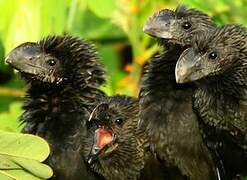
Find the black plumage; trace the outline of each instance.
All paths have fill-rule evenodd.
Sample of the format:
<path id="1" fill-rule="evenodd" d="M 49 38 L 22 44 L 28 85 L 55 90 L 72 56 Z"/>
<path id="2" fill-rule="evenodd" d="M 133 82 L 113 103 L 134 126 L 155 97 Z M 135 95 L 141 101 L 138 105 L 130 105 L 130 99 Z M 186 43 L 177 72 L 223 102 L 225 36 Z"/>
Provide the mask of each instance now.
<path id="1" fill-rule="evenodd" d="M 144 166 L 144 138 L 138 138 L 138 132 L 136 131 L 138 120 L 138 101 L 134 98 L 126 96 L 117 96 L 119 95 L 106 98 L 94 109 L 91 115 L 89 124 L 91 125 L 89 134 L 84 139 L 86 145 L 84 150 L 89 163 L 90 163 L 93 170 L 101 175 L 106 179 L 112 180 L 121 179 L 121 180 L 136 179 L 140 176 L 140 171 Z"/>
<path id="2" fill-rule="evenodd" d="M 203 129 L 204 138 L 210 148 L 214 149 L 218 153 L 222 160 L 226 169 L 227 179 L 232 179 L 239 175 L 247 175 L 247 141 L 246 137 L 247 131 L 247 108 L 246 104 L 247 100 L 247 68 L 246 64 L 247 60 L 247 32 L 243 27 L 236 25 L 228 25 L 217 29 L 213 32 L 194 37 L 193 42 L 193 46 L 182 54 L 177 63 L 176 70 L 176 78 L 178 83 L 195 82 L 197 87 L 194 93 L 193 100 L 194 108 L 200 117 L 201 125 Z"/>
<path id="3" fill-rule="evenodd" d="M 138 113 L 139 111 L 138 100 L 135 98 L 122 95 L 114 95 L 116 96 L 107 97 L 101 100 L 100 104 L 94 109 L 90 117 L 89 123 L 88 123 L 90 131 L 84 139 L 85 149 L 84 149 L 87 159 L 93 170 L 101 175 L 106 179 L 113 180 L 122 179 L 120 180 L 141 179 L 164 179 L 164 174 L 159 167 L 159 163 L 148 151 L 148 142 L 145 132 L 138 130 Z"/>
<path id="4" fill-rule="evenodd" d="M 176 179 L 207 180 L 216 179 L 216 175 L 214 163 L 212 159 L 211 154 L 203 141 L 201 136 L 197 117 L 192 108 L 192 99 L 193 85 L 189 84 L 183 85 L 177 84 L 175 78 L 175 69 L 176 63 L 180 55 L 190 44 L 191 37 L 198 33 L 215 28 L 215 25 L 207 15 L 199 11 L 192 9 L 187 9 L 184 7 L 179 7 L 174 11 L 165 9 L 153 15 L 144 26 L 144 32 L 158 38 L 161 44 L 165 49 L 162 53 L 151 60 L 142 80 L 140 96 L 140 111 L 141 127 L 147 131 L 153 151 L 169 169 L 170 179 Z"/>
<path id="5" fill-rule="evenodd" d="M 47 140 L 51 148 L 51 153 L 46 162 L 54 169 L 54 179 L 66 179 L 70 180 L 77 179 L 94 179 L 93 175 L 87 170 L 86 165 L 83 160 L 82 147 L 83 145 L 81 140 L 84 133 L 86 122 L 99 97 L 104 94 L 98 88 L 104 81 L 104 72 L 103 68 L 98 61 L 97 55 L 94 48 L 90 43 L 71 36 L 49 36 L 36 43 L 30 42 L 24 43 L 12 50 L 6 58 L 6 62 L 19 71 L 22 77 L 29 84 L 23 106 L 24 112 L 21 116 L 20 121 L 25 122 L 25 126 L 22 131 L 40 136 Z"/>

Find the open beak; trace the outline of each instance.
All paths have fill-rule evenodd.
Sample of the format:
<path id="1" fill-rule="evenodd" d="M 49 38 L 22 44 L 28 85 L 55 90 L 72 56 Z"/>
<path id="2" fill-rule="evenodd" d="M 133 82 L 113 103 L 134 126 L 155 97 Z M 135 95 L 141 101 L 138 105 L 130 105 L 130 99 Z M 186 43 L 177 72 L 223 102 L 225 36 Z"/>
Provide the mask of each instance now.
<path id="1" fill-rule="evenodd" d="M 114 134 L 111 135 L 111 139 L 108 139 L 102 147 L 99 144 L 98 130 L 95 131 L 94 143 L 93 145 L 87 161 L 90 165 L 94 163 L 102 154 L 106 155 L 113 151 L 117 146 L 117 143 L 115 143 L 117 139 L 117 136 Z"/>
<path id="2" fill-rule="evenodd" d="M 106 117 L 107 116 L 106 112 L 107 112 L 109 108 L 108 104 L 102 103 L 95 107 L 90 116 L 90 117 L 87 122 L 89 124 L 95 124 L 97 128 L 94 133 L 94 140 L 87 162 L 90 164 L 94 163 L 101 155 L 106 155 L 112 151 L 115 147 L 116 136 L 111 129 L 107 127 L 107 124 L 110 123 Z"/>
<path id="3" fill-rule="evenodd" d="M 97 147 L 96 143 L 94 143 L 90 153 L 87 161 L 89 165 L 90 163 L 90 165 L 92 164 L 98 159 L 98 155 L 99 156 L 101 151 L 103 150 L 101 149 L 98 147 Z"/>
<path id="4" fill-rule="evenodd" d="M 143 28 L 143 30 L 145 33 L 158 38 L 168 39 L 172 39 L 173 38 L 170 30 L 172 24 L 174 23 L 175 19 L 174 11 L 169 10 L 167 9 L 163 9 L 149 18 L 147 22 L 145 24 Z"/>

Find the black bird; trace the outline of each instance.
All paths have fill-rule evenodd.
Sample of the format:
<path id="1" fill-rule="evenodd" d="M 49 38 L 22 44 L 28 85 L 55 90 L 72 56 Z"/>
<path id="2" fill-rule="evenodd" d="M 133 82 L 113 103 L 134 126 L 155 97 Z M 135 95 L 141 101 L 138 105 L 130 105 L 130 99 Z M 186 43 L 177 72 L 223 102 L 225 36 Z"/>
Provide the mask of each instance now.
<path id="1" fill-rule="evenodd" d="M 141 131 L 137 128 L 139 119 L 138 117 L 139 109 L 138 100 L 135 98 L 122 95 L 114 95 L 116 96 L 107 97 L 101 100 L 100 104 L 93 110 L 88 123 L 90 131 L 84 139 L 85 148 L 84 150 L 88 161 L 94 171 L 101 175 L 106 179 L 113 180 L 147 179 L 165 179 L 165 174 L 160 167 L 158 161 L 148 152 L 148 146 L 149 146 L 145 132 Z"/>
<path id="2" fill-rule="evenodd" d="M 138 103 L 137 99 L 126 96 L 118 95 L 106 98 L 93 110 L 89 120 L 90 127 L 90 132 L 84 139 L 85 148 L 84 150 L 89 163 L 94 171 L 100 174 L 106 179 L 112 180 L 121 179 L 121 180 L 136 179 L 139 175 L 144 166 L 144 150 L 143 146 L 145 142 L 143 138 L 138 138 L 138 132 L 136 131 L 138 122 Z"/>
<path id="3" fill-rule="evenodd" d="M 37 43 L 31 42 L 27 42 L 20 45 L 11 51 L 6 58 L 6 62 L 19 71 L 22 77 L 29 85 L 23 105 L 24 113 L 20 116 L 20 121 L 27 123 L 21 132 L 34 134 L 42 137 L 47 140 L 51 148 L 51 153 L 47 161 L 54 171 L 54 179 L 70 180 L 79 179 L 95 179 L 86 168 L 86 164 L 83 160 L 82 149 L 83 144 L 81 140 L 86 128 L 86 122 L 93 108 L 95 107 L 97 99 L 104 94 L 98 88 L 104 81 L 104 72 L 103 67 L 99 64 L 95 49 L 92 45 L 85 41 L 78 38 L 67 35 L 65 36 L 49 36 Z"/>
<path id="4" fill-rule="evenodd" d="M 215 31 L 194 37 L 192 48 L 183 52 L 176 65 L 176 79 L 178 83 L 194 82 L 197 87 L 193 96 L 193 101 L 194 109 L 200 117 L 200 123 L 203 129 L 204 138 L 210 148 L 214 149 L 222 158 L 227 174 L 227 179 L 233 179 L 240 175 L 247 175 L 247 116 L 247 43 L 247 32 L 243 27 L 236 25 L 227 25 L 217 29 Z"/>
<path id="5" fill-rule="evenodd" d="M 187 9 L 182 5 L 174 11 L 166 9 L 160 11 L 149 18 L 144 27 L 144 32 L 157 38 L 165 49 L 161 54 L 151 59 L 150 64 L 146 71 L 142 80 L 140 96 L 140 127 L 146 130 L 150 139 L 151 144 L 153 151 L 170 170 L 170 179 L 212 180 L 217 178 L 214 163 L 212 159 L 211 153 L 205 145 L 201 136 L 197 117 L 192 108 L 192 95 L 194 86 L 190 84 L 182 85 L 176 83 L 175 74 L 175 69 L 176 63 L 180 55 L 190 44 L 191 37 L 202 31 L 214 29 L 216 25 L 212 21 L 210 17 L 199 11 L 192 9 Z"/>

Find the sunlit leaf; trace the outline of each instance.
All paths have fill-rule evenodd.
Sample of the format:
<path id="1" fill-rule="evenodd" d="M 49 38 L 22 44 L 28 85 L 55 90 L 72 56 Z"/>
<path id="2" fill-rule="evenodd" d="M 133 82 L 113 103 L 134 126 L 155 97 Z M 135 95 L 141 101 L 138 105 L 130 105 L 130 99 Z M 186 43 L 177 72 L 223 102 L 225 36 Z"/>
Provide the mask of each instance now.
<path id="1" fill-rule="evenodd" d="M 22 168 L 11 160 L 10 160 L 4 155 L 0 155 L 0 169 L 2 170 L 17 169 L 22 169 Z"/>
<path id="2" fill-rule="evenodd" d="M 4 155 L 8 155 L 25 158 L 30 158 L 41 162 L 45 160 L 48 156 L 50 151 L 47 142 L 43 139 L 37 136 L 26 134 L 12 133 L 1 131 L 0 132 L 0 154 Z"/>
<path id="3" fill-rule="evenodd" d="M 19 168 L 20 169 L 22 169 L 27 172 L 37 177 L 41 178 L 46 179 L 52 176 L 52 169 L 48 166 L 39 162 L 39 161 L 31 159 L 32 157 L 31 155 L 29 159 L 25 158 L 23 158 L 12 156 L 7 156 L 5 154 L 5 158 L 6 157 L 14 163 L 19 166 Z M 12 168 L 12 170 L 14 170 L 18 169 L 18 168 Z M 10 173 L 13 175 L 14 175 L 14 173 Z M 8 172 L 7 170 L 6 172 Z"/>
<path id="4" fill-rule="evenodd" d="M 7 177 L 11 177 L 15 180 L 43 180 L 46 178 L 41 178 L 31 174 L 30 173 L 23 170 L 8 170 L 4 171 L 0 171 L 0 174 L 4 172 L 4 173 Z"/>
<path id="5" fill-rule="evenodd" d="M 50 167 L 35 160 L 17 157 L 6 155 L 0 155 L 0 171 L 3 172 L 4 172 L 10 176 L 16 177 L 17 179 L 21 178 L 20 171 L 24 171 L 24 174 L 28 173 L 32 175 L 30 176 L 35 176 L 44 179 L 46 179 L 52 176 L 52 171 Z M 10 170 L 14 170 L 15 171 L 10 171 Z"/>
<path id="6" fill-rule="evenodd" d="M 0 170 L 0 179 L 3 180 L 16 180 L 16 178 L 15 178 L 9 174 L 8 174 L 5 172 Z"/>

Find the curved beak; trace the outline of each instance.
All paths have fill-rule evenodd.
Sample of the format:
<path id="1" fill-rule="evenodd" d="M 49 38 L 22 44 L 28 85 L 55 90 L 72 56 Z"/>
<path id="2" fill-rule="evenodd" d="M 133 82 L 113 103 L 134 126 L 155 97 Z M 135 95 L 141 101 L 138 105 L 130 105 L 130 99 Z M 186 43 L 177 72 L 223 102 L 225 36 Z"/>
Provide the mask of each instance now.
<path id="1" fill-rule="evenodd" d="M 27 42 L 28 43 L 24 43 L 15 48 L 11 51 L 9 53 L 6 57 L 5 60 L 6 63 L 10 65 L 14 68 L 21 71 L 22 72 L 31 73 L 35 73 L 37 70 L 37 68 L 33 65 L 30 63 L 30 61 L 35 59 L 36 58 L 40 58 L 41 54 L 41 52 L 40 48 L 37 43 Z"/>
<path id="2" fill-rule="evenodd" d="M 203 67 L 201 61 L 202 61 L 202 57 L 198 54 L 196 54 L 192 48 L 189 48 L 182 53 L 179 59 L 176 64 L 175 72 L 176 82 L 179 83 L 184 83 L 191 82 L 197 80 L 201 78 L 205 75 L 203 72 Z"/>
<path id="3" fill-rule="evenodd" d="M 143 28 L 143 30 L 145 33 L 158 38 L 171 39 L 172 39 L 171 28 L 172 24 L 175 22 L 175 18 L 174 11 L 168 10 L 169 9 L 164 9 L 156 13 L 148 19 Z"/>

